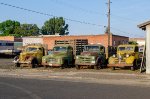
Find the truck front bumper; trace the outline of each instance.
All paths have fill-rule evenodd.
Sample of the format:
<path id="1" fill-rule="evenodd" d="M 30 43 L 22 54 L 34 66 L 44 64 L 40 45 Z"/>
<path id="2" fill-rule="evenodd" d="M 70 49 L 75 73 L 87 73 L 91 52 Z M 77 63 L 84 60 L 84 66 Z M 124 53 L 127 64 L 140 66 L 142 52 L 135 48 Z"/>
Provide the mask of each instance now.
<path id="1" fill-rule="evenodd" d="M 85 66 L 95 66 L 97 64 L 93 63 L 75 63 L 76 65 Z"/>
<path id="2" fill-rule="evenodd" d="M 118 64 L 109 64 L 106 66 L 111 67 L 132 67 L 134 65 L 132 64 L 120 63 L 116 63 Z"/>
<path id="3" fill-rule="evenodd" d="M 62 66 L 62 64 L 50 63 L 42 63 L 43 66 L 47 66 L 58 67 Z"/>

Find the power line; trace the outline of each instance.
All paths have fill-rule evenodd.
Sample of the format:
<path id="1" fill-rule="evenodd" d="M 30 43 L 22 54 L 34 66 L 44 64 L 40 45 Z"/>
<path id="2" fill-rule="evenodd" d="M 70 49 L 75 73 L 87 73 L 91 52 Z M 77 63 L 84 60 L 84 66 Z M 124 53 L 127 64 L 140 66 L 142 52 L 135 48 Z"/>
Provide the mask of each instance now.
<path id="1" fill-rule="evenodd" d="M 85 9 L 78 6 L 73 5 L 63 1 L 57 0 L 51 0 L 54 2 L 60 5 L 64 5 L 63 6 L 71 8 L 81 10 L 79 11 L 85 12 L 90 14 L 103 15 L 104 17 L 105 14 L 104 13 L 100 13 L 95 11 Z"/>
<path id="2" fill-rule="evenodd" d="M 96 11 L 88 10 L 74 5 L 67 3 L 63 1 L 57 0 L 51 0 L 58 4 L 63 5 L 66 7 L 67 7 L 80 10 L 80 11 L 85 12 L 90 14 L 101 15 L 105 16 L 106 14 L 105 13 L 101 13 Z M 134 19 L 129 18 L 120 16 L 119 15 L 111 14 L 112 17 L 115 17 L 123 19 L 128 21 L 132 21 L 133 22 L 138 21 L 138 20 L 134 18 Z M 107 4 L 108 4 L 108 3 L 107 2 Z"/>
<path id="3" fill-rule="evenodd" d="M 41 15 L 53 17 L 57 17 L 57 16 L 50 14 L 45 13 L 33 10 L 21 7 L 12 5 L 11 4 L 3 3 L 1 2 L 0 4 L 3 5 L 11 7 L 22 10 L 27 11 L 33 13 L 41 14 Z M 100 25 L 92 23 L 90 23 L 85 21 L 73 20 L 75 19 L 63 18 L 66 20 L 79 23 L 82 24 L 90 25 L 94 26 L 103 27 L 105 28 L 107 26 L 103 25 Z M 122 31 L 118 29 L 111 27 L 109 27 L 123 33 L 128 33 L 126 32 Z M 128 34 L 130 34 L 129 32 Z M 132 35 L 132 34 L 131 33 L 131 35 Z"/>
<path id="4" fill-rule="evenodd" d="M 39 14 L 52 17 L 57 17 L 57 16 L 50 14 L 45 13 L 33 10 L 27 9 L 22 7 L 16 6 L 9 4 L 3 3 L 1 2 L 0 4 L 3 5 L 15 8 L 22 10 L 24 10 L 30 12 Z M 102 27 L 106 27 L 102 25 L 101 25 L 88 22 L 84 21 L 74 20 L 75 19 L 65 18 L 63 16 L 64 19 L 70 21 L 79 23 L 84 24 L 95 26 Z"/>

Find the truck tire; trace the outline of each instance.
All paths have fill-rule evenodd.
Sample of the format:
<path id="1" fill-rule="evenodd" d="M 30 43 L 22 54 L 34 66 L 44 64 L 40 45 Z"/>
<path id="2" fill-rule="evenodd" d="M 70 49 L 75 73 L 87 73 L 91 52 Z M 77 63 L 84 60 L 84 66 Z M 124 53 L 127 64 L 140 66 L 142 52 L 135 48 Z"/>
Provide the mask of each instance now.
<path id="1" fill-rule="evenodd" d="M 97 65 L 95 65 L 94 68 L 95 69 L 97 70 L 101 68 Z"/>
<path id="2" fill-rule="evenodd" d="M 137 68 L 137 60 L 134 60 L 133 65 L 132 67 L 131 65 L 131 70 L 134 71 L 135 69 L 136 66 Z"/>
<path id="3" fill-rule="evenodd" d="M 135 69 L 135 67 L 133 66 L 131 66 L 131 70 L 134 71 Z"/>
<path id="4" fill-rule="evenodd" d="M 63 65 L 62 63 L 61 69 L 63 69 L 67 67 L 68 67 L 68 62 L 66 60 Z"/>
<path id="5" fill-rule="evenodd" d="M 97 61 L 97 67 L 94 66 L 94 69 L 102 69 L 104 64 L 104 63 L 100 57 Z"/>
<path id="6" fill-rule="evenodd" d="M 79 65 L 75 65 L 76 69 L 79 70 L 80 68 L 80 66 Z"/>
<path id="7" fill-rule="evenodd" d="M 33 59 L 31 65 L 32 68 L 34 68 L 38 67 L 38 61 L 35 59 Z"/>
<path id="8" fill-rule="evenodd" d="M 112 70 L 115 70 L 115 67 L 112 67 Z"/>
<path id="9" fill-rule="evenodd" d="M 20 67 L 20 64 L 19 63 L 15 63 L 15 67 Z"/>

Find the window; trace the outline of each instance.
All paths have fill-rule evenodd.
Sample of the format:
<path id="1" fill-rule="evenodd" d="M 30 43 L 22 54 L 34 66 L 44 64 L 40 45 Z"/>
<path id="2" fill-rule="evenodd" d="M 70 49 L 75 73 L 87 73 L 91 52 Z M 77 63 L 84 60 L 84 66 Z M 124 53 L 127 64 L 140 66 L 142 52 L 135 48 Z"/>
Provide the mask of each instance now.
<path id="1" fill-rule="evenodd" d="M 125 41 L 123 39 L 122 44 L 125 44 Z"/>
<path id="2" fill-rule="evenodd" d="M 119 47 L 118 50 L 120 51 L 124 51 L 125 49 L 125 47 Z"/>
<path id="3" fill-rule="evenodd" d="M 14 46 L 14 43 L 6 43 L 6 46 Z"/>
<path id="4" fill-rule="evenodd" d="M 66 51 L 67 50 L 66 47 L 54 47 L 54 51 Z"/>
<path id="5" fill-rule="evenodd" d="M 86 46 L 85 49 L 85 51 L 98 51 L 99 50 L 99 46 Z"/>
<path id="6" fill-rule="evenodd" d="M 28 52 L 33 51 L 37 51 L 37 48 L 31 47 L 29 47 L 25 50 Z"/>
<path id="7" fill-rule="evenodd" d="M 116 45 L 116 41 L 114 41 L 113 43 L 114 47 Z"/>

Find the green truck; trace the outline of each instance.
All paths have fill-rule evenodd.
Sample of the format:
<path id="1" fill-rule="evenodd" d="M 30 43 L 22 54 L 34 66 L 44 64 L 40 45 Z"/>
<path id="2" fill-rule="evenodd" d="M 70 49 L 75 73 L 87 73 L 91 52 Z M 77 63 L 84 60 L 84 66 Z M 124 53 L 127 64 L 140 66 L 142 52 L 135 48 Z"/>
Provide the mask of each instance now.
<path id="1" fill-rule="evenodd" d="M 68 45 L 63 45 L 65 46 L 56 46 L 53 48 L 53 52 L 49 55 L 43 56 L 42 59 L 42 65 L 46 67 L 48 66 L 55 67 L 59 67 L 64 68 L 65 67 L 72 66 L 74 62 L 73 48 L 72 47 Z"/>
<path id="2" fill-rule="evenodd" d="M 79 55 L 76 56 L 75 64 L 76 68 L 76 69 L 80 69 L 82 67 L 86 67 L 84 66 L 88 67 L 91 67 L 97 69 L 104 68 L 102 67 L 106 66 L 106 62 L 105 47 L 102 45 L 85 45 L 84 47 L 84 51 Z"/>
<path id="3" fill-rule="evenodd" d="M 24 45 L 23 50 L 20 54 L 20 55 L 15 57 L 13 63 L 14 61 L 15 66 L 19 67 L 22 66 L 28 66 L 34 68 L 39 66 L 40 64 L 41 66 L 42 61 L 42 57 L 46 55 L 47 55 L 47 47 L 46 45 L 38 44 L 31 44 L 26 46 L 25 47 Z"/>
<path id="4" fill-rule="evenodd" d="M 55 41 L 55 45 L 51 54 L 43 57 L 42 60 L 42 65 L 46 67 L 50 66 L 51 67 L 62 67 L 60 68 L 70 67 L 74 66 L 75 56 L 81 54 L 79 53 L 83 51 L 83 46 L 88 44 L 88 43 L 87 39 L 73 39 L 71 40 L 57 40 Z"/>

